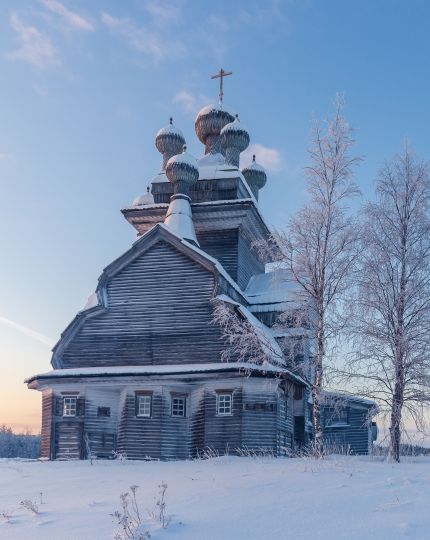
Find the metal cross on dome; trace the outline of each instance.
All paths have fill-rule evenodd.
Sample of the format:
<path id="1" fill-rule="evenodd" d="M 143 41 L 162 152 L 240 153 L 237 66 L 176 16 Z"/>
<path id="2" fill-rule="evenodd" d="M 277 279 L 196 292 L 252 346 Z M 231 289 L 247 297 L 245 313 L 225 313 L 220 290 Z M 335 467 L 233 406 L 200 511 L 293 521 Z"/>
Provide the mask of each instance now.
<path id="1" fill-rule="evenodd" d="M 225 77 L 233 74 L 233 72 L 227 72 L 225 71 L 221 68 L 219 72 L 211 77 L 211 79 L 215 79 L 219 78 L 220 80 L 220 84 L 219 101 L 220 105 L 222 105 L 223 97 L 223 78 Z"/>

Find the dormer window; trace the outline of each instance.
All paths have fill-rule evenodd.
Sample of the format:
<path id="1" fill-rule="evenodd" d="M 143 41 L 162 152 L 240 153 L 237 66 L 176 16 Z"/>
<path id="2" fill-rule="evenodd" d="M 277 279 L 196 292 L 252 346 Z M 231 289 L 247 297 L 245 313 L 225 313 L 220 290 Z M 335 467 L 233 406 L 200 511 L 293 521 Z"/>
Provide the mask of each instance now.
<path id="1" fill-rule="evenodd" d="M 63 398 L 63 416 L 68 417 L 75 417 L 77 414 L 77 397 L 73 396 L 67 396 Z"/>

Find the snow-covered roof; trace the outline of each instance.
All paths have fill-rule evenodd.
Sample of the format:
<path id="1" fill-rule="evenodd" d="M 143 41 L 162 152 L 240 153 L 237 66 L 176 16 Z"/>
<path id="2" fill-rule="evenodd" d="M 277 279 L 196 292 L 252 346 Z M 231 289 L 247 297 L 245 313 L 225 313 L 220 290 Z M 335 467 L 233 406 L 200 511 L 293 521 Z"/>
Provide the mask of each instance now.
<path id="1" fill-rule="evenodd" d="M 298 289 L 297 283 L 293 280 L 289 271 L 285 269 L 280 269 L 252 276 L 245 291 L 245 293 L 251 304 L 263 304 L 284 303 L 288 301 L 293 301 Z"/>
<path id="2" fill-rule="evenodd" d="M 199 246 L 196 236 L 194 226 L 192 219 L 192 213 L 190 203 L 188 198 L 176 198 L 171 201 L 168 209 L 164 223 L 170 230 L 185 240 L 190 240 Z"/>
<path id="3" fill-rule="evenodd" d="M 370 399 L 342 392 L 339 392 L 324 390 L 320 393 L 329 400 L 339 400 L 352 401 L 371 407 L 378 407 L 375 401 Z"/>
<path id="4" fill-rule="evenodd" d="M 96 292 L 93 292 L 88 298 L 88 299 L 82 311 L 88 310 L 93 308 L 99 305 L 99 303 L 98 296 Z"/>
<path id="5" fill-rule="evenodd" d="M 264 354 L 276 364 L 278 365 L 283 362 L 283 354 L 281 349 L 273 335 L 271 329 L 258 320 L 246 307 L 227 296 L 228 295 L 221 294 L 216 297 L 217 299 L 235 306 L 245 319 L 250 323 L 259 339 L 261 343 Z"/>
<path id="6" fill-rule="evenodd" d="M 29 377 L 24 382 L 28 384 L 37 379 L 45 379 L 75 377 L 119 376 L 144 375 L 157 375 L 199 373 L 226 371 L 244 370 L 248 372 L 270 373 L 277 374 L 291 374 L 288 370 L 284 368 L 271 365 L 266 363 L 261 365 L 244 362 L 218 362 L 214 363 L 157 365 L 139 366 L 119 366 L 87 367 L 56 369 Z"/>

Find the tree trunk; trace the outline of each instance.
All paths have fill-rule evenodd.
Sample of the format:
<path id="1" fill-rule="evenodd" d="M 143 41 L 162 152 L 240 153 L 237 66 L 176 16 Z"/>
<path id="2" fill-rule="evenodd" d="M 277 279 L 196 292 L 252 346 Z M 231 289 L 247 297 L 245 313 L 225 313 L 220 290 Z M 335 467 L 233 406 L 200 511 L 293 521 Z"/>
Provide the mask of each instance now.
<path id="1" fill-rule="evenodd" d="M 390 429 L 389 428 L 390 436 L 390 454 L 391 458 L 396 462 L 400 462 L 400 444 L 401 432 L 400 428 L 401 420 L 402 404 L 401 406 L 402 401 L 401 397 L 402 391 L 399 383 L 396 383 L 395 392 L 393 396 L 391 416 Z"/>
<path id="2" fill-rule="evenodd" d="M 313 407 L 313 419 L 314 441 L 314 450 L 315 456 L 319 458 L 323 457 L 324 449 L 323 432 L 321 422 L 321 395 L 323 372 L 324 339 L 323 321 L 322 317 L 319 317 L 317 328 L 317 346 L 315 362 L 315 380 L 312 387 Z"/>

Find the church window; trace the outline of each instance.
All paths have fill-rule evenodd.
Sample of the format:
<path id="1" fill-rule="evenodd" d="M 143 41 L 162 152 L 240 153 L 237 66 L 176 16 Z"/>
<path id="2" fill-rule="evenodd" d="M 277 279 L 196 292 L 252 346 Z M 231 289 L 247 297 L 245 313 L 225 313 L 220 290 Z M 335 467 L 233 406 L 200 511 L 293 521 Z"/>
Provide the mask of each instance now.
<path id="1" fill-rule="evenodd" d="M 63 400 L 63 416 L 73 417 L 77 415 L 77 399 L 76 397 L 72 397 L 68 396 L 70 397 L 64 397 Z"/>
<path id="2" fill-rule="evenodd" d="M 110 417 L 110 407 L 98 407 L 97 414 L 100 417 Z"/>
<path id="3" fill-rule="evenodd" d="M 152 411 L 152 394 L 141 394 L 136 396 L 136 408 L 137 416 L 144 417 L 151 417 Z"/>
<path id="4" fill-rule="evenodd" d="M 171 415 L 174 417 L 185 417 L 186 415 L 186 397 L 184 396 L 173 396 L 171 402 Z"/>
<path id="5" fill-rule="evenodd" d="M 217 402 L 216 404 L 217 416 L 227 416 L 232 415 L 232 397 L 233 397 L 231 392 L 217 392 Z"/>

